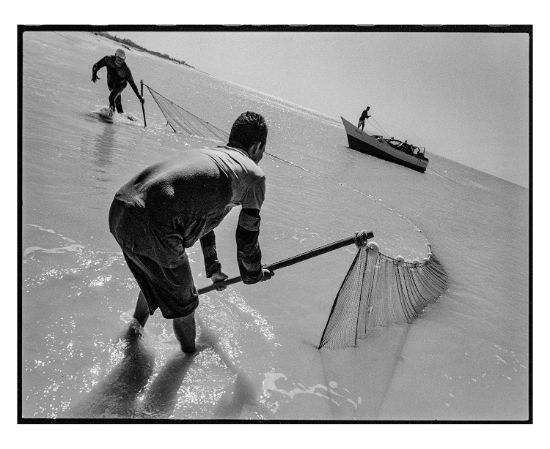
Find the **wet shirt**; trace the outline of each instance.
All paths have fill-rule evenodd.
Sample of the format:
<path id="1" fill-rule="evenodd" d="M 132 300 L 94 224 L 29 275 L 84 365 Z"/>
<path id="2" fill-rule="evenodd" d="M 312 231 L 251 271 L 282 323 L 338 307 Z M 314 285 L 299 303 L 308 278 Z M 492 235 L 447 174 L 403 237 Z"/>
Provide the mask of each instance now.
<path id="1" fill-rule="evenodd" d="M 265 176 L 262 170 L 244 151 L 229 147 L 187 150 L 178 160 L 159 163 L 146 169 L 131 180 L 116 193 L 115 200 L 124 210 L 117 218 L 110 218 L 111 231 L 120 243 L 137 253 L 149 256 L 165 266 L 177 266 L 184 254 L 184 249 L 193 246 L 200 238 L 208 276 L 219 269 L 215 247 L 214 229 L 235 206 L 242 206 L 237 233 L 237 254 L 243 280 L 261 275 L 261 254 L 257 240 L 260 220 L 259 213 L 265 197 Z"/>
<path id="2" fill-rule="evenodd" d="M 93 67 L 93 73 L 95 73 L 103 67 L 107 67 L 107 82 L 110 88 L 113 88 L 125 82 L 128 82 L 136 94 L 139 96 L 139 92 L 129 68 L 124 61 L 119 68 L 115 62 L 116 58 L 112 55 L 110 56 L 106 56 L 99 60 Z"/>

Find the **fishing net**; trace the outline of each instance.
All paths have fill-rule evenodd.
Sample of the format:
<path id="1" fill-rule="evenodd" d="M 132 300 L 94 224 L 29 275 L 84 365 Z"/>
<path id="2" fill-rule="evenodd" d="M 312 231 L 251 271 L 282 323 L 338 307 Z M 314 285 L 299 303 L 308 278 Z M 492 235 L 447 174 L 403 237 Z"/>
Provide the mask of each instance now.
<path id="1" fill-rule="evenodd" d="M 142 82 L 142 93 L 145 85 L 166 119 L 168 124 L 174 132 L 187 134 L 193 136 L 219 141 L 225 144 L 229 139 L 229 133 L 202 119 L 178 105 L 149 86 Z M 266 151 L 265 154 L 272 158 L 305 171 L 310 173 L 310 171 L 292 162 L 270 153 Z"/>
<path id="2" fill-rule="evenodd" d="M 177 133 L 183 133 L 194 136 L 211 139 L 225 143 L 228 139 L 229 133 L 204 120 L 178 105 L 149 86 L 144 84 L 155 101 L 166 119 L 169 126 Z"/>
<path id="3" fill-rule="evenodd" d="M 364 338 L 378 326 L 386 326 L 392 323 L 409 323 L 422 312 L 426 305 L 437 300 L 447 288 L 447 276 L 443 267 L 431 252 L 423 261 L 406 262 L 400 257 L 394 259 L 379 252 L 374 242 L 360 248 L 337 294 L 318 348 L 333 349 L 356 346 L 359 340 Z"/>

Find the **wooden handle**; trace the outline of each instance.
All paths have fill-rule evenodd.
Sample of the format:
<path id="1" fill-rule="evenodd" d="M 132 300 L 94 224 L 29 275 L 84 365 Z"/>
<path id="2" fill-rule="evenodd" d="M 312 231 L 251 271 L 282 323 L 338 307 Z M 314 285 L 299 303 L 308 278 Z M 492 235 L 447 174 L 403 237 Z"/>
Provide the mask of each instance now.
<path id="1" fill-rule="evenodd" d="M 146 119 L 144 105 L 145 104 L 141 103 L 142 110 L 144 123 L 144 127 L 146 127 Z M 140 82 L 141 86 L 141 96 L 143 100 L 143 94 L 144 90 L 143 88 L 144 84 L 142 79 Z"/>
<path id="2" fill-rule="evenodd" d="M 372 238 L 374 236 L 372 232 L 362 231 L 352 236 L 317 248 L 291 257 L 266 266 L 263 268 L 273 271 L 290 266 L 292 265 L 309 259 L 354 243 L 360 246 L 366 245 L 367 240 Z M 240 276 L 227 279 L 227 280 L 209 285 L 198 290 L 198 294 L 203 294 L 221 287 L 225 287 L 243 281 Z"/>

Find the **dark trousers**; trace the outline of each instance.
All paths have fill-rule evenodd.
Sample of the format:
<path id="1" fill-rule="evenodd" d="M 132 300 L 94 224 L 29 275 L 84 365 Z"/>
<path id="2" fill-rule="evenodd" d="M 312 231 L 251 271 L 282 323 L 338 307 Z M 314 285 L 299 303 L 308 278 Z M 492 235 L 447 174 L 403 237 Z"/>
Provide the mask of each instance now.
<path id="1" fill-rule="evenodd" d="M 117 113 L 123 113 L 123 110 L 121 102 L 121 95 L 122 91 L 126 88 L 128 82 L 124 81 L 123 83 L 116 85 L 108 85 L 109 89 L 111 92 L 109 96 L 109 104 L 110 108 L 114 110 L 116 108 Z"/>

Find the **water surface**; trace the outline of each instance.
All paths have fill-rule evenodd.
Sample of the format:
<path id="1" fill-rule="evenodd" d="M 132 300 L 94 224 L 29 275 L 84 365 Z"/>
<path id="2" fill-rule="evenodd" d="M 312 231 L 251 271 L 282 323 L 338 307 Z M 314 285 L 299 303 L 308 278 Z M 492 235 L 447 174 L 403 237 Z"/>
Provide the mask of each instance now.
<path id="1" fill-rule="evenodd" d="M 268 180 L 260 240 L 266 264 L 348 236 L 361 229 L 372 230 L 383 253 L 408 259 L 426 256 L 429 243 L 449 273 L 449 291 L 411 325 L 386 327 L 356 348 L 337 351 L 316 349 L 336 292 L 355 254 L 352 246 L 279 271 L 271 281 L 252 286 L 237 285 L 221 293 L 203 295 L 198 312 L 200 340 L 205 348 L 193 357 L 181 355 L 169 322 L 156 313 L 149 321 L 142 339 L 128 339 L 126 335 L 138 289 L 107 226 L 107 213 L 113 195 L 122 184 L 149 164 L 176 156 L 192 146 L 213 146 L 216 142 L 172 133 L 150 95 L 146 95 L 147 128 L 141 123 L 141 108 L 130 87 L 123 94 L 123 105 L 139 122 L 121 119 L 110 125 L 92 114 L 107 103 L 106 72 L 96 84 L 91 83 L 91 66 L 104 55 L 114 53 L 114 43 L 89 33 L 24 32 L 23 53 L 22 364 L 23 417 L 119 417 L 193 419 L 484 419 L 526 419 L 528 415 L 528 190 L 432 154 L 427 172 L 423 174 L 350 150 L 340 121 L 143 53 L 128 51 L 127 61 L 137 81 L 142 79 L 167 97 L 225 130 L 241 112 L 251 109 L 264 115 L 269 124 L 268 151 L 281 159 L 266 157 L 261 163 Z M 218 252 L 227 274 L 237 274 L 234 237 L 237 215 L 234 210 L 217 230 Z M 197 287 L 207 285 L 199 246 L 189 249 Z"/>

